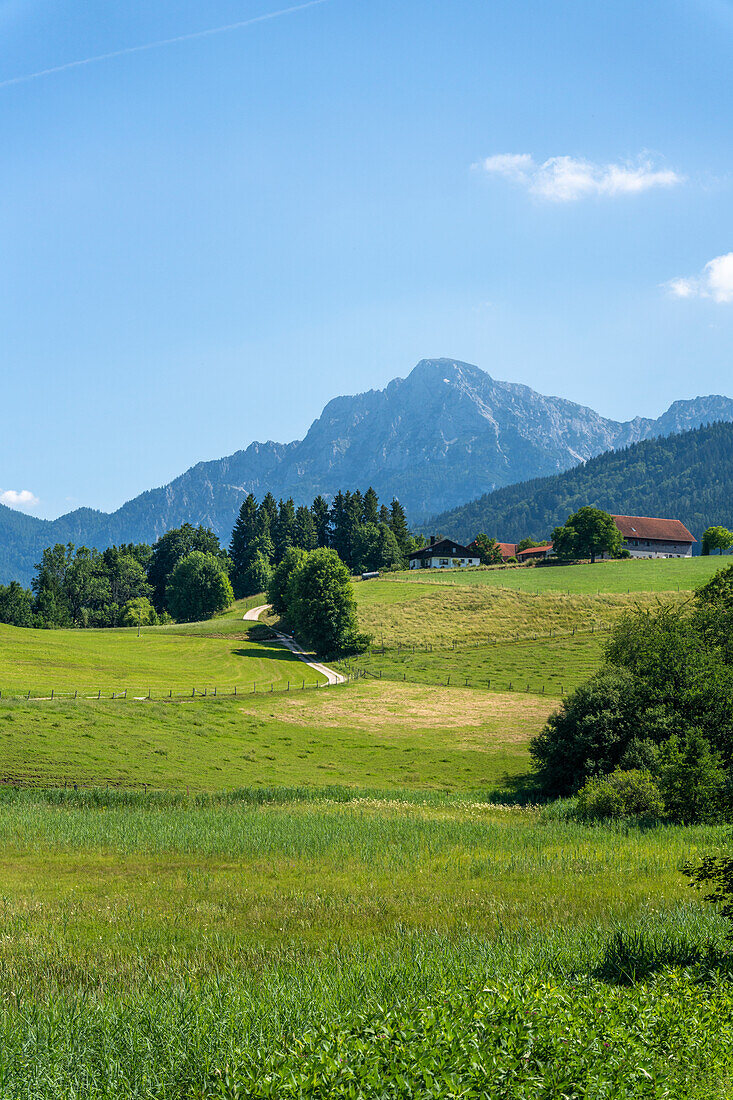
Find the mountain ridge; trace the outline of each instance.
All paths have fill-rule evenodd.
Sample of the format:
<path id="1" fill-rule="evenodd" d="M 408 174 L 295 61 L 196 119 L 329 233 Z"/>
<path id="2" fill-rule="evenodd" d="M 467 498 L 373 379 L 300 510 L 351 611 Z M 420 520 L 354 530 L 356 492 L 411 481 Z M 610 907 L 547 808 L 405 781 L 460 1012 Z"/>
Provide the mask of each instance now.
<path id="1" fill-rule="evenodd" d="M 447 358 L 421 360 L 406 377 L 393 379 L 384 388 L 331 398 L 302 439 L 286 443 L 256 441 L 226 457 L 198 462 L 166 485 L 143 492 L 110 514 L 82 508 L 53 520 L 40 520 L 0 505 L 0 581 L 19 579 L 27 583 L 42 548 L 50 543 L 71 541 L 101 548 L 112 543 L 150 541 L 183 522 L 204 523 L 227 543 L 240 502 L 249 491 L 260 498 L 267 492 L 307 504 L 319 493 L 329 498 L 341 488 L 373 485 L 381 498 L 400 497 L 413 523 L 509 484 L 563 471 L 600 453 L 649 437 L 712 420 L 733 420 L 733 399 L 716 395 L 675 402 L 661 417 L 619 422 L 603 417 L 593 409 L 562 398 L 540 394 L 521 383 L 499 381 L 475 365 Z"/>

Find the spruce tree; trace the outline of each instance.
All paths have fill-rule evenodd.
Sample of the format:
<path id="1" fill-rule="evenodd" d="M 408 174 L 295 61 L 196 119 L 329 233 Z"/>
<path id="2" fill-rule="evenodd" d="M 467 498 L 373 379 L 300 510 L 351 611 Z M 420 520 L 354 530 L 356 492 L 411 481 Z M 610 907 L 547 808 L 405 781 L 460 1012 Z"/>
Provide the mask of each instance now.
<path id="1" fill-rule="evenodd" d="M 319 547 L 326 547 L 330 545 L 330 518 L 328 505 L 323 496 L 319 494 L 314 500 L 311 510 L 315 526 L 317 545 Z"/>
<path id="2" fill-rule="evenodd" d="M 375 490 L 370 486 L 364 495 L 363 500 L 362 522 L 366 524 L 373 524 L 378 525 L 380 521 L 379 512 L 379 503 L 378 496 Z"/>
<path id="3" fill-rule="evenodd" d="M 402 556 L 405 560 L 411 551 L 412 542 L 404 509 L 397 499 L 393 498 L 390 508 L 390 520 L 389 525 L 394 535 Z"/>
<path id="4" fill-rule="evenodd" d="M 267 517 L 267 521 L 270 532 L 272 534 L 278 515 L 278 505 L 272 493 L 268 491 L 262 501 L 260 507 L 260 511 Z"/>
<path id="5" fill-rule="evenodd" d="M 281 562 L 286 552 L 294 545 L 295 525 L 295 511 L 293 499 L 289 498 L 285 501 L 280 500 L 278 514 L 272 532 L 275 563 Z"/>
<path id="6" fill-rule="evenodd" d="M 293 541 L 295 546 L 306 551 L 314 550 L 318 546 L 317 539 L 316 525 L 311 510 L 305 506 L 300 506 L 296 509 L 295 516 L 294 532 Z"/>
<path id="7" fill-rule="evenodd" d="M 259 525 L 258 509 L 255 497 L 250 493 L 242 503 L 232 534 L 230 545 L 230 556 L 232 563 L 231 581 L 235 596 L 239 599 L 243 594 L 244 576 L 249 566 L 253 553 L 253 543 L 258 531 Z"/>

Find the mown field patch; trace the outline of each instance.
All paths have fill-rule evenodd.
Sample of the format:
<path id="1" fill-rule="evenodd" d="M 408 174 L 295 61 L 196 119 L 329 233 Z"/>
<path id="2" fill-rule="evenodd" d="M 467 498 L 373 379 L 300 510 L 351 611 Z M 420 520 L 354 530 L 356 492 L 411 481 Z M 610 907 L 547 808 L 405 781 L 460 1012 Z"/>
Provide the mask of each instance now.
<path id="1" fill-rule="evenodd" d="M 0 775 L 3 781 L 35 785 L 80 784 L 206 789 L 247 785 L 321 785 L 331 783 L 358 786 L 470 789 L 501 786 L 506 778 L 527 770 L 527 742 L 540 728 L 555 703 L 530 696 L 506 697 L 455 690 L 444 691 L 407 684 L 361 682 L 344 687 L 288 693 L 282 691 L 241 697 L 164 702 L 132 701 L 20 701 L 0 704 Z"/>

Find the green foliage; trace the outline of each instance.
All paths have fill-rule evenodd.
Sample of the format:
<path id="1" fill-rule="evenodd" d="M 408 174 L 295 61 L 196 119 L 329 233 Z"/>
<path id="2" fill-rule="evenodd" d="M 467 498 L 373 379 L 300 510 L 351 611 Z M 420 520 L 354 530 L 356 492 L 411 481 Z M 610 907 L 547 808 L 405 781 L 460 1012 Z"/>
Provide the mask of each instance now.
<path id="1" fill-rule="evenodd" d="M 33 596 L 32 592 L 23 588 L 18 582 L 14 581 L 7 586 L 0 585 L 0 623 L 23 627 L 30 627 L 34 625 L 34 617 Z"/>
<path id="2" fill-rule="evenodd" d="M 189 524 L 184 524 L 181 528 L 171 529 L 158 539 L 152 549 L 152 555 L 148 570 L 148 581 L 152 586 L 152 602 L 158 611 L 167 610 L 166 596 L 168 584 L 177 563 L 193 551 L 216 556 L 223 565 L 224 558 L 217 538 L 212 530 L 200 526 L 196 528 Z"/>
<path id="3" fill-rule="evenodd" d="M 352 573 L 403 567 L 414 543 L 407 527 L 404 511 L 398 501 L 393 501 L 391 509 L 380 509 L 376 492 L 370 487 L 364 495 L 358 490 L 337 492 L 330 509 L 322 496 L 315 497 L 311 508 L 302 505 L 295 509 L 292 499 L 276 503 L 269 494 L 258 508 L 251 493 L 243 502 L 232 536 L 230 551 L 234 591 L 238 598 L 261 591 L 262 566 L 253 573 L 251 567 L 254 556 L 261 553 L 272 566 L 279 564 L 289 549 L 296 548 L 309 552 L 317 548 L 333 548 Z"/>
<path id="4" fill-rule="evenodd" d="M 240 591 L 247 596 L 254 595 L 267 591 L 272 575 L 272 570 L 270 561 L 266 554 L 258 550 L 251 555 L 244 572 L 240 579 Z"/>
<path id="5" fill-rule="evenodd" d="M 589 557 L 593 563 L 598 555 L 607 554 L 613 557 L 620 553 L 622 542 L 621 534 L 609 514 L 595 507 L 584 506 L 569 516 L 564 526 L 555 527 L 552 537 L 554 549 L 558 557 L 568 559 Z"/>
<path id="6" fill-rule="evenodd" d="M 242 503 L 233 529 L 229 551 L 229 555 L 232 563 L 231 580 L 235 597 L 239 599 L 250 594 L 247 590 L 248 585 L 244 578 L 250 565 L 253 554 L 252 544 L 259 531 L 257 501 L 251 492 Z"/>
<path id="7" fill-rule="evenodd" d="M 733 923 L 733 855 L 708 855 L 695 864 L 687 863 L 682 869 L 682 873 L 689 877 L 692 886 L 702 891 L 707 891 L 704 895 L 705 899 L 718 907 L 722 916 Z M 729 932 L 729 938 L 733 939 L 733 927 Z"/>
<path id="8" fill-rule="evenodd" d="M 393 498 L 390 505 L 390 520 L 389 525 L 395 538 L 401 554 L 405 560 L 411 551 L 412 553 L 412 540 L 406 518 L 405 510 L 397 499 Z"/>
<path id="9" fill-rule="evenodd" d="M 553 797 L 572 794 L 592 775 L 609 773 L 618 768 L 629 745 L 640 736 L 658 743 L 670 736 L 674 729 L 671 718 L 662 707 L 658 707 L 640 682 L 627 669 L 606 667 L 564 699 L 561 708 L 550 717 L 545 728 L 530 744 L 530 752 L 541 789 L 545 795 Z"/>
<path id="10" fill-rule="evenodd" d="M 357 573 L 385 570 L 404 565 L 404 558 L 391 527 L 384 523 L 364 523 L 356 526 L 353 531 L 352 544 L 352 569 Z"/>
<path id="11" fill-rule="evenodd" d="M 697 729 L 689 729 L 683 739 L 674 734 L 659 750 L 659 784 L 663 795 L 666 814 L 674 821 L 683 824 L 714 821 L 724 817 L 728 808 L 729 780 L 718 755 Z"/>
<path id="12" fill-rule="evenodd" d="M 548 794 L 569 794 L 586 775 L 611 772 L 642 740 L 659 747 L 684 731 L 690 731 L 682 750 L 674 739 L 659 759 L 660 777 L 668 766 L 667 780 L 661 780 L 671 816 L 699 815 L 719 777 L 716 753 L 728 769 L 733 759 L 733 670 L 729 649 L 719 644 L 707 618 L 664 605 L 653 611 L 640 609 L 623 617 L 615 626 L 606 650 L 606 668 L 565 700 L 559 713 L 551 717 L 545 730 L 532 744 L 531 750 L 543 790 Z M 690 799 L 687 812 L 682 802 Z"/>
<path id="13" fill-rule="evenodd" d="M 358 629 L 355 598 L 348 570 L 335 551 L 324 547 L 307 554 L 291 575 L 286 592 L 286 617 L 295 629 L 298 639 L 324 657 L 331 657 L 344 653 L 360 651 L 368 641 Z"/>
<path id="14" fill-rule="evenodd" d="M 543 545 L 549 540 L 537 540 L 531 537 L 524 537 L 516 544 L 516 552 L 519 553 L 525 550 Z"/>
<path id="15" fill-rule="evenodd" d="M 434 518 L 430 524 L 460 541 L 471 540 L 478 530 L 494 530 L 506 541 L 562 525 L 567 515 L 589 502 L 611 513 L 679 518 L 697 536 L 708 526 L 722 522 L 733 527 L 733 424 L 719 423 L 669 436 L 645 441 L 597 456 L 563 473 L 502 488 Z"/>
<path id="16" fill-rule="evenodd" d="M 664 803 L 658 786 L 650 772 L 636 769 L 626 770 L 619 768 L 609 774 L 588 779 L 578 793 L 577 802 L 577 813 L 580 818 L 588 820 L 633 818 L 660 819 L 664 811 Z"/>
<path id="17" fill-rule="evenodd" d="M 501 553 L 497 540 L 482 532 L 475 537 L 473 545 L 478 549 L 480 561 L 481 565 L 486 565 L 501 564 L 503 559 Z"/>
<path id="18" fill-rule="evenodd" d="M 713 608 L 733 612 L 733 564 L 717 571 L 706 583 L 699 586 L 695 592 L 695 602 L 699 608 Z"/>
<path id="19" fill-rule="evenodd" d="M 293 541 L 295 546 L 306 551 L 316 549 L 318 545 L 318 539 L 315 519 L 312 511 L 307 506 L 299 506 L 296 510 L 294 524 Z"/>
<path id="20" fill-rule="evenodd" d="M 33 625 L 98 627 L 119 625 L 123 606 L 134 598 L 148 598 L 152 589 L 147 581 L 145 564 L 150 558 L 150 547 L 136 546 L 111 547 L 101 553 L 97 550 L 68 544 L 46 549 L 37 567 L 32 586 L 35 594 Z"/>
<path id="21" fill-rule="evenodd" d="M 281 561 L 272 572 L 269 583 L 266 587 L 267 598 L 275 613 L 279 615 L 286 615 L 288 606 L 287 591 L 291 577 L 295 570 L 300 566 L 307 556 L 307 551 L 296 547 L 291 547 L 285 553 Z"/>
<path id="22" fill-rule="evenodd" d="M 702 536 L 702 555 L 708 555 L 716 550 L 722 552 L 730 549 L 733 545 L 733 533 L 724 527 L 719 526 L 709 526 L 704 532 Z"/>
<path id="23" fill-rule="evenodd" d="M 145 597 L 137 597 L 127 601 L 123 607 L 120 618 L 120 625 L 130 627 L 141 625 L 156 625 L 159 621 L 158 616 L 150 600 Z"/>
<path id="24" fill-rule="evenodd" d="M 174 618 L 183 622 L 200 621 L 226 609 L 233 601 L 233 590 L 227 573 L 222 565 L 221 558 L 215 554 L 192 551 L 178 562 L 174 568 L 166 589 L 166 603 Z"/>

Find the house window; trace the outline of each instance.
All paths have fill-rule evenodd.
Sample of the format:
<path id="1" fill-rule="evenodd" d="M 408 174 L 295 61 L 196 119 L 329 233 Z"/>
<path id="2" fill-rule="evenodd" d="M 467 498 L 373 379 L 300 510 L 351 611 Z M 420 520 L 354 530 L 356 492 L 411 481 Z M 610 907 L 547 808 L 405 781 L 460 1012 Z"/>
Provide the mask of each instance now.
<path id="1" fill-rule="evenodd" d="M 439 559 L 439 563 L 440 567 L 447 567 L 451 564 L 450 563 L 449 559 Z"/>

